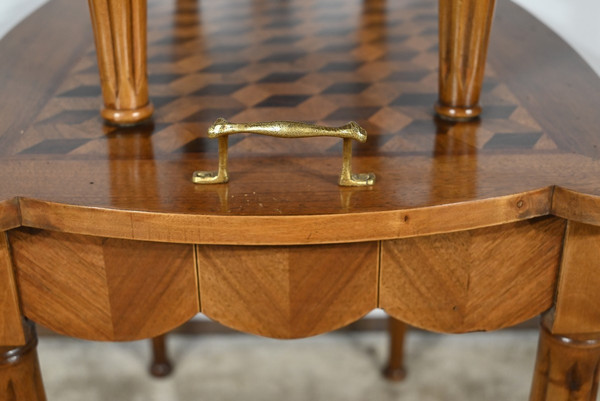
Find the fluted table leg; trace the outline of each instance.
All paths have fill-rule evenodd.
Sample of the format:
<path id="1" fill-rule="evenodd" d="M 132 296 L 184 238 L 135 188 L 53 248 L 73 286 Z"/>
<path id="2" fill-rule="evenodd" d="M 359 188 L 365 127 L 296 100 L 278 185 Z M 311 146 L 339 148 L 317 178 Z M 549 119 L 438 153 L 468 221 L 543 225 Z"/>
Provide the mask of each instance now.
<path id="1" fill-rule="evenodd" d="M 13 401 L 44 401 L 46 400 L 37 353 L 37 337 L 33 323 L 29 321 L 24 321 L 24 330 L 26 337 L 26 344 L 18 347 L 0 346 L 0 400 Z"/>
<path id="2" fill-rule="evenodd" d="M 146 21 L 147 7 L 146 0 L 88 0 L 95 37 L 96 49 L 104 103 L 104 107 L 101 111 L 102 117 L 107 121 L 114 124 L 127 125 L 139 123 L 151 117 L 153 110 L 148 98 L 146 41 Z"/>
<path id="3" fill-rule="evenodd" d="M 467 120 L 477 117 L 481 112 L 479 100 L 483 79 L 489 38 L 495 4 L 495 0 L 439 0 L 439 100 L 435 107 L 437 114 L 444 118 L 454 120 Z"/>

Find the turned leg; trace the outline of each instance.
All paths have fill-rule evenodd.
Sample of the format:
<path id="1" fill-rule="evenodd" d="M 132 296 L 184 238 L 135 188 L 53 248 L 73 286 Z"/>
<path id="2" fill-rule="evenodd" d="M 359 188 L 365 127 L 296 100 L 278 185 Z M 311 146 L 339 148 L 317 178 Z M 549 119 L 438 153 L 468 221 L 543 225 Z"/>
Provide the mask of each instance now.
<path id="1" fill-rule="evenodd" d="M 488 42 L 494 10 L 495 0 L 439 0 L 439 100 L 435 107 L 436 112 L 440 117 L 453 120 L 467 120 L 477 117 L 481 112 L 479 101 L 485 66 Z"/>
<path id="2" fill-rule="evenodd" d="M 88 0 L 94 33 L 104 104 L 101 114 L 104 119 L 110 123 L 122 125 L 136 124 L 151 117 L 153 110 L 148 97 L 146 43 L 146 0 Z"/>
<path id="3" fill-rule="evenodd" d="M 29 321 L 23 321 L 26 344 L 18 347 L 0 346 L 0 400 L 15 401 L 46 401 L 36 349 L 37 347 L 37 337 L 33 323 Z"/>
<path id="4" fill-rule="evenodd" d="M 406 372 L 403 363 L 404 342 L 406 330 L 406 325 L 402 322 L 392 317 L 389 317 L 388 322 L 388 326 L 390 350 L 388 363 L 383 372 L 384 376 L 389 380 L 394 381 L 400 381 L 404 379 L 406 375 Z"/>
<path id="5" fill-rule="evenodd" d="M 168 358 L 166 350 L 166 334 L 152 338 L 152 351 L 153 359 L 150 368 L 150 372 L 153 376 L 158 377 L 165 377 L 169 375 L 172 371 L 172 365 Z"/>
<path id="6" fill-rule="evenodd" d="M 568 220 L 554 307 L 543 315 L 535 372 L 530 401 L 595 401 L 597 396 L 600 366 L 600 311 L 598 307 L 600 303 L 600 277 L 598 273 L 600 266 L 600 227 Z"/>
<path id="7" fill-rule="evenodd" d="M 600 362 L 600 334 L 590 335 L 576 335 L 568 337 L 551 333 L 544 323 L 542 323 L 535 370 L 530 398 L 530 401 L 589 401 L 596 400 L 598 386 Z"/>

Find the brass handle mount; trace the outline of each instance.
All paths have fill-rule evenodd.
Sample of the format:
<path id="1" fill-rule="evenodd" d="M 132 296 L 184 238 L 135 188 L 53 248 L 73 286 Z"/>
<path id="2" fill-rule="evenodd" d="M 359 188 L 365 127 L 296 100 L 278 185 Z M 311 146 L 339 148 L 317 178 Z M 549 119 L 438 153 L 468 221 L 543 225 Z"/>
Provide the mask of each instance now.
<path id="1" fill-rule="evenodd" d="M 228 154 L 228 136 L 233 134 L 248 133 L 265 135 L 283 138 L 328 137 L 337 137 L 343 139 L 343 154 L 342 169 L 339 181 L 339 186 L 369 186 L 374 184 L 376 176 L 372 173 L 360 174 L 353 174 L 351 166 L 352 150 L 352 139 L 363 143 L 367 140 L 367 132 L 354 121 L 339 127 L 328 127 L 298 122 L 280 121 L 253 123 L 231 123 L 222 118 L 218 118 L 208 130 L 208 138 L 219 138 L 219 158 L 217 171 L 197 171 L 193 173 L 192 181 L 197 184 L 215 184 L 228 182 L 227 164 Z"/>

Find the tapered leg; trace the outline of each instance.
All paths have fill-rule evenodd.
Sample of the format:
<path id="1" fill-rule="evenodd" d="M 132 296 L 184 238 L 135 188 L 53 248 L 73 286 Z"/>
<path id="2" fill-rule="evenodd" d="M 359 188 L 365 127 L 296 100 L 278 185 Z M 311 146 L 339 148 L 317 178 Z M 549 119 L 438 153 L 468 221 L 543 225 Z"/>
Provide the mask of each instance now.
<path id="1" fill-rule="evenodd" d="M 123 125 L 136 124 L 151 117 L 153 110 L 148 97 L 146 43 L 146 0 L 88 0 L 95 37 L 96 49 L 104 103 L 104 107 L 101 111 L 102 117 L 110 123 Z"/>
<path id="2" fill-rule="evenodd" d="M 388 323 L 390 350 L 388 363 L 383 372 L 384 376 L 388 379 L 394 381 L 400 381 L 404 379 L 406 375 L 406 371 L 403 364 L 404 341 L 406 330 L 406 325 L 402 322 L 389 316 Z"/>
<path id="3" fill-rule="evenodd" d="M 19 347 L 14 347 L 0 346 L 0 400 L 13 401 L 45 401 L 46 399 L 41 376 L 39 363 L 36 350 L 37 346 L 37 337 L 33 323 L 29 321 L 23 322 L 26 339 L 26 344 Z"/>
<path id="4" fill-rule="evenodd" d="M 153 376 L 158 377 L 165 377 L 169 375 L 172 371 L 172 365 L 168 358 L 166 348 L 166 333 L 165 335 L 157 336 L 152 339 L 152 343 L 153 359 L 150 368 L 150 372 Z"/>
<path id="5" fill-rule="evenodd" d="M 495 0 L 439 0 L 439 100 L 435 107 L 437 114 L 444 118 L 454 120 L 467 120 L 477 117 L 481 112 L 479 101 L 485 66 L 488 44 L 495 4 Z"/>
<path id="6" fill-rule="evenodd" d="M 530 398 L 530 401 L 595 401 L 598 388 L 600 361 L 600 334 L 590 335 L 578 335 L 571 338 L 552 334 L 542 322 L 535 370 Z"/>

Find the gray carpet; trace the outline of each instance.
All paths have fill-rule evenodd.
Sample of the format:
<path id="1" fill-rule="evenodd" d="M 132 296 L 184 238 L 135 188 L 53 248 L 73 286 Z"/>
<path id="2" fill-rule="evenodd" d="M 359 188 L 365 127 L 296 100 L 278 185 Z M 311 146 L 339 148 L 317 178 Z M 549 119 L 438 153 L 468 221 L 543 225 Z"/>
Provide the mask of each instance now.
<path id="1" fill-rule="evenodd" d="M 47 337 L 40 340 L 39 353 L 49 401 L 137 401 L 223 401 L 227 400 L 296 401 L 368 401 L 527 400 L 537 344 L 537 332 L 522 330 L 456 336 L 414 332 L 409 333 L 406 359 L 409 375 L 403 383 L 389 383 L 382 379 L 379 372 L 386 358 L 387 338 L 384 333 L 334 333 L 303 340 L 280 341 L 241 335 L 172 336 L 169 340 L 170 352 L 177 367 L 169 379 L 153 379 L 146 373 L 150 353 L 148 342 L 111 344 Z"/>

